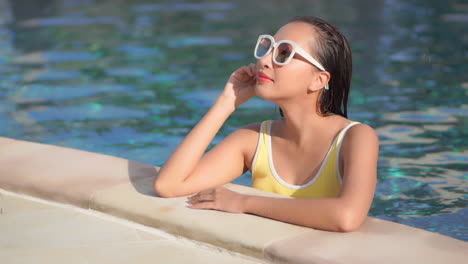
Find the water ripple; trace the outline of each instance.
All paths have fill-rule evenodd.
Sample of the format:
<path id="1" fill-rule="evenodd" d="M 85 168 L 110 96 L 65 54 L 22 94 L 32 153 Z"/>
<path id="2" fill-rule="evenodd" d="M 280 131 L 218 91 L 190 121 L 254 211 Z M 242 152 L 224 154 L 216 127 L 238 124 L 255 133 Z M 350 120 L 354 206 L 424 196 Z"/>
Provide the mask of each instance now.
<path id="1" fill-rule="evenodd" d="M 175 39 L 168 42 L 168 46 L 173 48 L 182 47 L 192 46 L 209 45 L 228 45 L 232 44 L 232 39 L 227 37 L 205 37 L 191 36 L 193 37 L 187 36 L 189 37 L 180 37 Z"/>
<path id="2" fill-rule="evenodd" d="M 91 84 L 69 85 L 56 85 L 34 84 L 24 86 L 19 89 L 13 90 L 9 92 L 8 96 L 16 102 L 35 100 L 62 100 L 79 98 L 104 93 L 109 93 L 124 92 L 133 90 L 133 86 L 129 86 L 114 84 L 105 84 L 89 83 Z"/>
<path id="3" fill-rule="evenodd" d="M 48 107 L 45 109 L 39 109 L 31 111 L 29 113 L 30 118 L 39 121 L 46 121 L 61 120 L 66 121 L 89 120 L 108 120 L 132 118 L 142 118 L 147 116 L 146 111 L 136 110 L 121 107 L 101 105 L 103 104 L 92 103 L 94 104 L 85 104 L 77 106 L 63 107 Z"/>
<path id="4" fill-rule="evenodd" d="M 82 73 L 78 71 L 74 70 L 61 70 L 49 68 L 46 68 L 42 69 L 37 69 L 26 71 L 23 76 L 23 81 L 27 82 L 40 81 L 46 81 L 67 80 L 74 79 L 82 77 Z"/>
<path id="5" fill-rule="evenodd" d="M 95 54 L 79 51 L 46 51 L 44 52 L 36 52 L 23 55 L 13 58 L 11 62 L 18 64 L 42 64 L 50 62 L 63 62 L 80 61 L 84 61 L 95 60 L 99 57 Z"/>
<path id="6" fill-rule="evenodd" d="M 408 111 L 406 112 L 391 113 L 387 113 L 383 116 L 386 120 L 395 121 L 407 122 L 422 123 L 450 123 L 458 121 L 456 118 L 450 115 L 439 112 L 433 111 Z"/>
<path id="7" fill-rule="evenodd" d="M 154 4 L 138 5 L 133 7 L 133 11 L 138 12 L 143 12 L 164 11 L 222 11 L 234 9 L 236 5 L 232 3 L 204 3 L 200 4 L 190 3 L 174 3 L 172 4 Z"/>
<path id="8" fill-rule="evenodd" d="M 26 27 L 49 26 L 72 26 L 93 25 L 104 24 L 119 25 L 122 23 L 120 17 L 86 17 L 71 16 L 67 17 L 62 17 L 40 18 L 26 20 L 20 23 L 20 25 Z"/>

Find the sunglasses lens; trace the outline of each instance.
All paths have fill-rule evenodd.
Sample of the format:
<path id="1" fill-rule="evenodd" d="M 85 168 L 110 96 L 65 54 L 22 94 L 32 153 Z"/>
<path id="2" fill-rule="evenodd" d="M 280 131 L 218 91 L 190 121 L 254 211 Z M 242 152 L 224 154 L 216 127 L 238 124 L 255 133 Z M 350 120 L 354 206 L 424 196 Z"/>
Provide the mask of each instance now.
<path id="1" fill-rule="evenodd" d="M 269 50 L 271 46 L 272 43 L 270 39 L 266 38 L 264 38 L 260 40 L 257 45 L 256 56 L 261 57 L 265 56 Z"/>
<path id="2" fill-rule="evenodd" d="M 291 45 L 287 43 L 282 43 L 277 47 L 275 60 L 279 63 L 283 63 L 287 61 L 290 57 L 292 54 L 293 49 L 292 45 Z"/>

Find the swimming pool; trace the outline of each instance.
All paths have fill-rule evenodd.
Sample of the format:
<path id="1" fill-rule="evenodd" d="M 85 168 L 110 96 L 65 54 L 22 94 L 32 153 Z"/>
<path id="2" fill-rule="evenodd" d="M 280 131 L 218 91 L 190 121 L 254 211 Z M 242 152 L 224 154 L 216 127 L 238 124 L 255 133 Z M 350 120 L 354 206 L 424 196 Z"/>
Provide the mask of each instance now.
<path id="1" fill-rule="evenodd" d="M 366 123 L 376 128 L 381 140 L 378 187 L 370 215 L 426 229 L 467 241 L 468 156 L 467 99 L 468 81 L 466 77 L 468 39 L 462 33 L 468 19 L 468 6 L 460 1 L 400 1 L 396 0 L 358 1 L 297 1 L 296 5 L 280 6 L 283 1 L 265 1 L 252 8 L 251 1 L 148 1 L 46 0 L 39 3 L 23 0 L 0 0 L 0 135 L 8 137 L 65 146 L 118 156 L 150 164 L 161 165 L 193 125 L 202 117 L 223 87 L 230 73 L 239 66 L 253 62 L 253 44 L 260 33 L 270 33 L 294 15 L 303 14 L 319 16 L 335 24 L 348 36 L 353 50 L 354 72 L 349 110 L 351 119 Z M 239 108 L 227 122 L 215 139 L 214 144 L 241 125 L 279 117 L 274 104 L 255 98 Z M 244 174 L 235 183 L 250 185 L 250 174 Z"/>

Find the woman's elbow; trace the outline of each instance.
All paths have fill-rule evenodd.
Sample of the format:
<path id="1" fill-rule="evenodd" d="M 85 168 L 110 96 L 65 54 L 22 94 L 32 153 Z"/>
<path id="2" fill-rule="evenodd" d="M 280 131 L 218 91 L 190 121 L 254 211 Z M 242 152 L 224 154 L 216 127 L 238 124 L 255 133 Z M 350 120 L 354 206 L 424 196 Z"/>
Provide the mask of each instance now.
<path id="1" fill-rule="evenodd" d="M 164 198 L 171 198 L 176 197 L 175 193 L 171 190 L 172 188 L 163 182 L 156 180 L 153 187 L 156 194 L 161 197 Z"/>
<path id="2" fill-rule="evenodd" d="M 343 213 L 338 216 L 338 219 L 336 227 L 336 231 L 341 232 L 351 232 L 355 231 L 360 227 L 363 222 L 365 218 L 366 217 L 361 215 L 355 212 L 350 211 L 352 212 Z"/>

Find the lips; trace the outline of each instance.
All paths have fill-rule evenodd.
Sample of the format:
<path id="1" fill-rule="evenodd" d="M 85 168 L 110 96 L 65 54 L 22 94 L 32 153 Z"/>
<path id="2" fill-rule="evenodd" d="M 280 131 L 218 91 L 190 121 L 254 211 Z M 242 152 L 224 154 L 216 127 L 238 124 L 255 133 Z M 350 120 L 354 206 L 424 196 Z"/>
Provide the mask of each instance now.
<path id="1" fill-rule="evenodd" d="M 266 74 L 262 72 L 259 72 L 257 76 L 257 80 L 262 82 L 269 81 L 273 82 L 274 80 Z"/>

